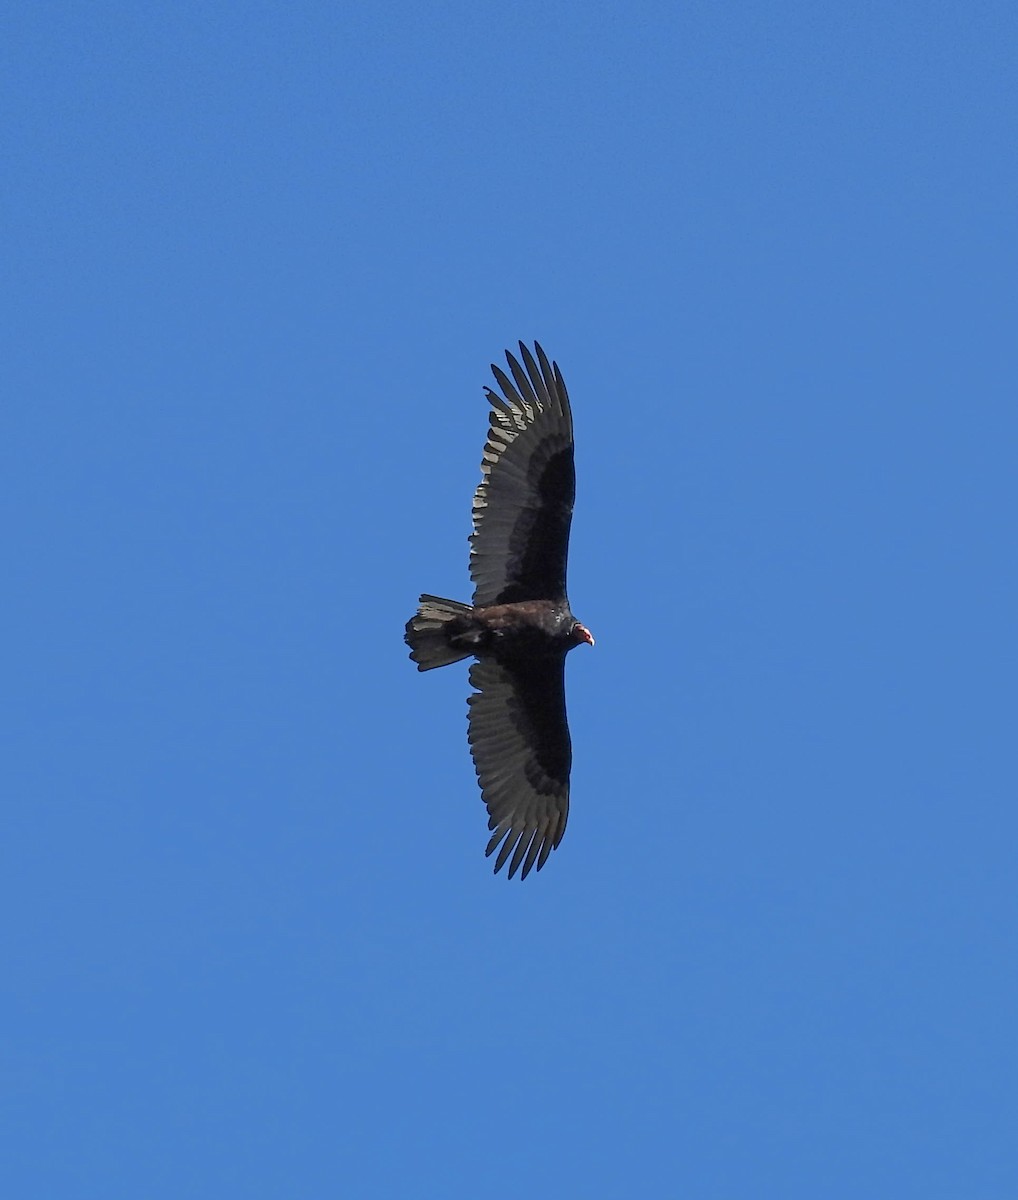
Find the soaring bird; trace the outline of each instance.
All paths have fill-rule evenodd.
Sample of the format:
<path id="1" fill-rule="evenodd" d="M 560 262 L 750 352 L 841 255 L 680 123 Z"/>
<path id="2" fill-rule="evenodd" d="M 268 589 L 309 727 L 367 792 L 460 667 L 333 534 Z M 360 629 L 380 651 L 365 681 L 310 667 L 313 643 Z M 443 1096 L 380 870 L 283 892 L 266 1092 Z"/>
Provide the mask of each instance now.
<path id="1" fill-rule="evenodd" d="M 508 350 L 505 355 L 512 378 L 492 363 L 498 391 L 485 387 L 491 418 L 481 464 L 482 478 L 473 498 L 473 531 L 470 537 L 470 574 L 475 586 L 472 605 L 422 593 L 417 612 L 406 625 L 406 641 L 420 672 L 474 656 L 468 675 L 474 692 L 468 699 L 468 738 L 491 832 L 485 855 L 496 852 L 495 873 L 509 862 L 509 878 L 541 869 L 564 835 L 568 813 L 571 746 L 565 705 L 564 666 L 566 653 L 580 643 L 595 644 L 590 631 L 571 613 L 566 587 L 568 545 L 575 490 L 573 425 L 568 393 L 560 370 L 535 342 L 536 356 L 520 341 L 521 364 Z"/>

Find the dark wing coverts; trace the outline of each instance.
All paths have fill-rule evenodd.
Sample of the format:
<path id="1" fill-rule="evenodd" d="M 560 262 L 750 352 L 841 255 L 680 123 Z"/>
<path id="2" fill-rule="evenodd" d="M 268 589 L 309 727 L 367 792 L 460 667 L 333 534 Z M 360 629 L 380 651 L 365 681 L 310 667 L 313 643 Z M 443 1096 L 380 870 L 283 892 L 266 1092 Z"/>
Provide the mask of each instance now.
<path id="1" fill-rule="evenodd" d="M 563 836 L 568 813 L 571 746 L 566 717 L 564 686 L 564 656 L 543 658 L 510 668 L 489 658 L 477 661 L 470 667 L 469 680 L 477 692 L 469 698 L 469 740 L 482 794 L 489 813 L 489 829 L 493 831 L 485 853 L 490 856 L 501 843 L 495 866 L 496 873 L 510 859 L 509 878 L 522 866 L 521 879 L 535 866 L 540 869 Z"/>
<path id="2" fill-rule="evenodd" d="M 470 572 L 475 585 L 473 603 L 478 606 L 538 599 L 565 600 L 568 541 L 575 491 L 572 419 L 566 387 L 557 366 L 550 364 L 540 345 L 535 345 L 538 361 L 521 341 L 520 350 L 526 369 L 507 351 L 512 380 L 496 365 L 491 365 L 502 395 L 487 387 L 486 394 L 493 407 L 481 466 L 483 478 L 474 496 Z"/>

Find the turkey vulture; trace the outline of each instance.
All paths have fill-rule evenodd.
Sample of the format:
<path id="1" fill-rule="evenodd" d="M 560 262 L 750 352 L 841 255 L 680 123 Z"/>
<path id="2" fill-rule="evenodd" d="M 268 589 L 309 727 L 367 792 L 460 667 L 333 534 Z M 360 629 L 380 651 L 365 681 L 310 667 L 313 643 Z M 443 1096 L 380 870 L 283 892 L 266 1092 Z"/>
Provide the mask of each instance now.
<path id="1" fill-rule="evenodd" d="M 563 375 L 535 342 L 536 357 L 520 342 L 523 365 L 507 350 L 511 379 L 494 363 L 491 368 L 501 393 L 484 388 L 492 409 L 481 465 L 482 478 L 474 497 L 469 573 L 475 585 L 472 605 L 423 594 L 416 614 L 406 625 L 406 641 L 420 672 L 475 656 L 469 670 L 469 744 L 492 831 L 485 855 L 498 851 L 495 873 L 509 861 L 509 879 L 521 868 L 521 880 L 535 867 L 540 870 L 563 837 L 568 813 L 571 746 L 565 707 L 564 655 L 579 643 L 595 644 L 589 630 L 572 615 L 566 593 L 567 552 L 575 489 L 572 417 Z"/>

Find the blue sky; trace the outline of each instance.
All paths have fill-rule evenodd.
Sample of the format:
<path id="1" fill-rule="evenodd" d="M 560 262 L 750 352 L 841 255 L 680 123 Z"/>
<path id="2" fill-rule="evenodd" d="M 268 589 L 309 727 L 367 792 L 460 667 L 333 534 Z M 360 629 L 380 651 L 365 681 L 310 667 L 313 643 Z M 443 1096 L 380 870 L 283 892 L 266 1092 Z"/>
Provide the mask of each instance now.
<path id="1" fill-rule="evenodd" d="M 0 22 L 4 157 L 0 473 L 6 565 L 0 854 L 3 906 L 1 1186 L 17 1198 L 657 1196 L 994 1200 L 1018 1194 L 1015 800 L 1018 95 L 1014 4 L 960 3 L 8 5 Z M 570 599 L 598 642 L 570 656 L 568 689 L 575 758 L 570 829 L 543 872 L 521 884 L 490 876 L 484 816 L 465 742 L 465 669 L 416 675 L 401 638 L 419 590 L 469 598 L 466 534 L 486 421 L 487 364 L 520 339 L 539 339 L 565 371 L 577 424 L 578 499 L 571 552 Z"/>

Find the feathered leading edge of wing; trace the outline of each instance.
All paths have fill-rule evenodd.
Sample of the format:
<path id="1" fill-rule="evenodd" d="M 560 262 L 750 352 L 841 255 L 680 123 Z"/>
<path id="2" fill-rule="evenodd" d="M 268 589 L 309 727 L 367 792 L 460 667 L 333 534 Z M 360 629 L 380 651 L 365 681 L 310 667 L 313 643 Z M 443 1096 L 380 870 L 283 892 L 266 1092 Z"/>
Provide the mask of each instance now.
<path id="1" fill-rule="evenodd" d="M 536 866 L 539 871 L 564 834 L 568 813 L 571 746 L 565 708 L 564 656 L 545 657 L 513 668 L 486 658 L 472 664 L 468 679 L 477 692 L 469 697 L 469 741 L 479 783 L 489 815 L 489 829 L 493 831 L 485 852 L 490 856 L 501 844 L 494 867 L 496 874 L 509 860 L 509 879 L 522 867 L 521 880 Z"/>
<path id="2" fill-rule="evenodd" d="M 491 367 L 502 394 L 488 388 L 484 389 L 492 407 L 489 430 L 481 462 L 482 480 L 474 495 L 470 571 L 475 587 L 473 603 L 478 606 L 538 599 L 565 600 L 568 542 L 575 492 L 572 418 L 567 391 L 557 364 L 550 364 L 541 347 L 535 343 L 537 361 L 522 341 L 519 345 L 524 367 L 507 350 L 506 355 L 512 380 L 495 364 Z"/>

